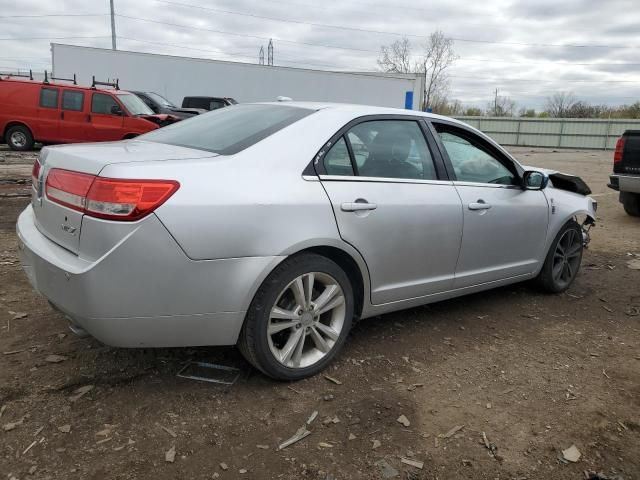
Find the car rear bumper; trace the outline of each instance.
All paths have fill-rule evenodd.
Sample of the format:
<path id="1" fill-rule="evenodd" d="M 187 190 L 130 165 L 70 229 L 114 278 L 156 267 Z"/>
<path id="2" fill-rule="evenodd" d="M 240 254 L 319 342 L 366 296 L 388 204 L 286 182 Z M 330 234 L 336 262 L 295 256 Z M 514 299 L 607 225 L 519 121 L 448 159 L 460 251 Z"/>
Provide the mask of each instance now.
<path id="1" fill-rule="evenodd" d="M 106 344 L 122 347 L 169 347 L 207 345 L 231 345 L 236 343 L 249 303 L 261 282 L 282 257 L 252 257 L 199 261 L 189 260 L 154 214 L 146 218 L 139 227 L 98 260 L 88 261 L 62 248 L 42 234 L 35 225 L 33 210 L 30 205 L 19 217 L 17 227 L 21 262 L 31 284 L 75 325 Z"/>
<path id="2" fill-rule="evenodd" d="M 610 180 L 607 186 L 612 189 L 618 191 L 623 192 L 640 193 L 640 175 L 623 175 L 615 174 L 609 176 Z"/>

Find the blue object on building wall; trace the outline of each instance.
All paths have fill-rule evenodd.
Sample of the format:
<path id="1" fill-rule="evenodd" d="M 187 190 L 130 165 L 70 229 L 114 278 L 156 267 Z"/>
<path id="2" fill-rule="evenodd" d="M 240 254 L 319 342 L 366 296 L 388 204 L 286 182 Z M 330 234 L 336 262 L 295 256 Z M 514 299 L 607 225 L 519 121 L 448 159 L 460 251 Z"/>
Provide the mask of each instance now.
<path id="1" fill-rule="evenodd" d="M 434 112 L 433 111 L 432 107 L 427 107 L 425 110 L 425 112 L 430 113 Z"/>
<path id="2" fill-rule="evenodd" d="M 407 109 L 411 110 L 413 107 L 413 91 L 406 91 L 405 96 L 405 109 Z"/>

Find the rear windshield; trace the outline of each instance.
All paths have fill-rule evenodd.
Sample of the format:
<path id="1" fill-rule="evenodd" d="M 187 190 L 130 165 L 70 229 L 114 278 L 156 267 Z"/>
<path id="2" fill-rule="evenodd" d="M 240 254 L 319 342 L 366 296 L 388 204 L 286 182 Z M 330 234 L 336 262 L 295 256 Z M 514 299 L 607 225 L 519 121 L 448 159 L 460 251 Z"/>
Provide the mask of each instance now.
<path id="1" fill-rule="evenodd" d="M 143 140 L 209 151 L 224 155 L 230 155 L 240 152 L 287 126 L 311 114 L 313 110 L 290 106 L 272 105 L 240 104 L 217 110 L 153 131 L 137 138 Z"/>

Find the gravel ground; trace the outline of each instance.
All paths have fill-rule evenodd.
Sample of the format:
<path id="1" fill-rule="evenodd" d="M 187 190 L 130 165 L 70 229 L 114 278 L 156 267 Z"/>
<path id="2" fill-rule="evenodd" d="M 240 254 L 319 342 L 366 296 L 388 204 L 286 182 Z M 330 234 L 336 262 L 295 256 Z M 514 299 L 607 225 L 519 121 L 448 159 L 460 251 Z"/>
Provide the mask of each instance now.
<path id="1" fill-rule="evenodd" d="M 18 213 L 27 205 L 32 154 L 14 154 L 0 146 L 0 476 L 9 479 L 147 479 L 279 478 L 346 479 L 396 478 L 421 479 L 583 479 L 590 471 L 602 473 L 599 478 L 640 479 L 640 271 L 628 268 L 628 261 L 640 256 L 640 219 L 629 218 L 606 185 L 612 152 L 552 150 L 513 148 L 521 162 L 579 174 L 590 184 L 600 205 L 591 247 L 585 255 L 579 278 L 566 294 L 545 296 L 526 283 L 370 319 L 356 325 L 343 352 L 326 373 L 342 383 L 336 384 L 322 375 L 293 384 L 275 383 L 250 368 L 234 348 L 131 350 L 109 348 L 90 338 L 79 339 L 68 332 L 64 319 L 30 288 L 19 266 L 14 226 Z M 239 367 L 242 377 L 231 387 L 176 378 L 176 373 L 187 360 L 201 360 Z M 305 439 L 279 452 L 275 448 L 299 429 L 315 410 L 319 413 Z M 577 463 L 563 461 L 561 452 L 573 446 L 581 453 Z"/>

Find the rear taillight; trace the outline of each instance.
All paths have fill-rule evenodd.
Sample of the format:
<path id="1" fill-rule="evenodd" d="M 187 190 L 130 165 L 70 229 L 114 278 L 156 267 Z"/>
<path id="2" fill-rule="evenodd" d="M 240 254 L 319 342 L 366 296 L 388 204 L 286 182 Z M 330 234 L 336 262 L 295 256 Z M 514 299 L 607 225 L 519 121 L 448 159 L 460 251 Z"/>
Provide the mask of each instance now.
<path id="1" fill-rule="evenodd" d="M 617 163 L 622 161 L 624 148 L 626 140 L 626 138 L 624 137 L 620 137 L 617 141 L 614 154 L 614 163 Z"/>
<path id="2" fill-rule="evenodd" d="M 169 180 L 138 180 L 105 178 L 82 173 L 59 169 L 53 169 L 48 172 L 46 183 L 46 195 L 52 201 L 94 217 L 112 220 L 131 221 L 140 219 L 152 212 L 166 201 L 180 186 L 177 181 Z"/>
<path id="3" fill-rule="evenodd" d="M 36 159 L 33 165 L 32 170 L 32 185 L 37 186 L 40 170 L 41 167 L 39 161 Z"/>

